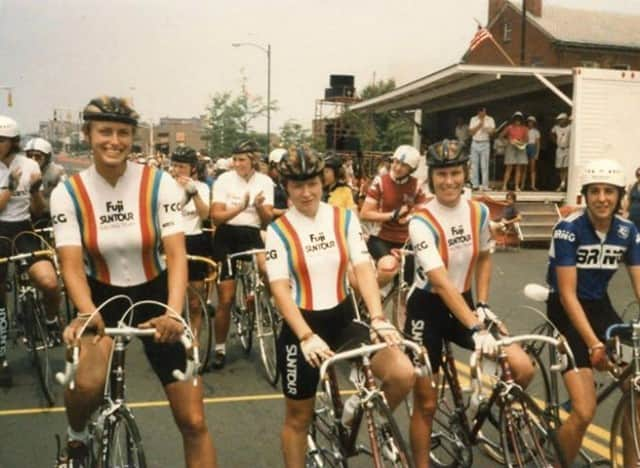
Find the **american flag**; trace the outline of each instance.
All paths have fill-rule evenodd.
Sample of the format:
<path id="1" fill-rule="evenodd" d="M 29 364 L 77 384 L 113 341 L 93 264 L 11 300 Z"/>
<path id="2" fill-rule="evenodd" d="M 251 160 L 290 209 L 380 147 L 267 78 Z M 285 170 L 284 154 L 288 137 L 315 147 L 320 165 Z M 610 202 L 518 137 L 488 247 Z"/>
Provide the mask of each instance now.
<path id="1" fill-rule="evenodd" d="M 477 31 L 470 43 L 469 49 L 472 51 L 478 46 L 485 40 L 491 38 L 492 36 L 489 30 L 483 27 L 479 26 L 478 27 Z"/>

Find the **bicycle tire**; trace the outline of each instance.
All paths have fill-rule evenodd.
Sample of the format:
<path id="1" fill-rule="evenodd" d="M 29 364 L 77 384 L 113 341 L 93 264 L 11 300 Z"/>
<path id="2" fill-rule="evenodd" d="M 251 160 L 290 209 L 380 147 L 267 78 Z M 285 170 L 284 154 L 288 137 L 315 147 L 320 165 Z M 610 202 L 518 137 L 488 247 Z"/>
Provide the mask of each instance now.
<path id="1" fill-rule="evenodd" d="M 622 468 L 628 466 L 635 466 L 635 462 L 634 458 L 638 456 L 638 452 L 634 455 L 631 451 L 629 454 L 624 454 L 623 435 L 625 417 L 632 413 L 634 408 L 637 404 L 637 401 L 640 396 L 637 392 L 627 388 L 623 394 L 615 408 L 611 426 L 610 437 L 610 458 L 612 468 Z M 635 440 L 634 444 L 640 449 L 640 417 L 636 417 L 635 421 L 631 421 L 631 434 L 628 434 Z M 630 455 L 631 459 L 628 459 Z"/>
<path id="2" fill-rule="evenodd" d="M 43 322 L 45 315 L 43 310 L 30 294 L 27 294 L 22 305 L 25 334 L 27 341 L 27 346 L 31 355 L 32 363 L 35 368 L 40 386 L 48 406 L 53 406 L 55 399 L 53 380 L 53 373 L 49 353 L 48 335 Z"/>
<path id="3" fill-rule="evenodd" d="M 121 407 L 105 419 L 103 429 L 101 442 L 103 445 L 99 451 L 103 468 L 118 468 L 122 467 L 133 468 L 146 468 L 146 461 L 142 441 L 138 427 L 132 414 L 126 407 Z"/>
<path id="4" fill-rule="evenodd" d="M 327 402 L 327 398 L 325 394 L 317 394 L 315 402 L 315 406 L 312 423 L 309 427 L 307 438 L 307 449 L 305 457 L 305 468 L 347 468 L 347 463 L 340 449 L 340 443 L 338 434 L 334 422 L 331 407 Z"/>
<path id="5" fill-rule="evenodd" d="M 252 347 L 252 343 L 255 312 L 255 307 L 247 300 L 248 296 L 247 291 L 250 291 L 246 284 L 247 280 L 246 275 L 242 275 L 236 280 L 235 296 L 232 308 L 232 318 L 236 328 L 236 332 L 242 347 L 246 354 L 250 353 Z"/>
<path id="6" fill-rule="evenodd" d="M 432 423 L 431 444 L 429 456 L 433 467 L 441 468 L 470 467 L 473 462 L 473 454 L 470 442 L 463 428 L 462 419 L 466 417 L 463 409 L 456 407 L 450 387 L 449 379 L 444 373 L 438 385 L 438 394 L 436 408 Z"/>
<path id="7" fill-rule="evenodd" d="M 377 450 L 371 449 L 373 457 L 380 457 L 374 461 L 374 466 L 398 468 L 413 468 L 413 463 L 406 443 L 401 433 L 389 407 L 383 399 L 381 395 L 378 395 L 366 406 L 365 411 L 369 423 L 374 425 L 375 431 L 375 441 L 370 442 L 377 444 Z"/>
<path id="8" fill-rule="evenodd" d="M 276 386 L 279 376 L 279 372 L 277 364 L 277 351 L 276 346 L 277 338 L 281 325 L 281 320 L 271 303 L 267 293 L 263 290 L 258 295 L 256 299 L 256 331 L 260 352 L 261 359 L 267 380 L 272 386 Z"/>
<path id="9" fill-rule="evenodd" d="M 503 404 L 501 414 L 501 426 L 502 446 L 505 459 L 505 465 L 509 467 L 555 466 L 558 462 L 561 466 L 565 466 L 555 433 L 555 424 L 552 418 L 548 418 L 532 398 L 518 387 L 512 387 L 503 398 Z"/>
<path id="10" fill-rule="evenodd" d="M 207 306 L 206 302 L 202 294 L 195 288 L 191 284 L 188 287 L 188 297 L 194 295 L 200 306 L 201 316 L 200 324 L 197 330 L 192 327 L 192 331 L 198 340 L 200 360 L 200 372 L 201 374 L 207 369 L 212 345 L 213 338 L 211 318 Z M 188 314 L 190 314 L 189 300 L 187 298 Z M 190 325 L 192 322 L 191 316 L 187 315 Z"/>

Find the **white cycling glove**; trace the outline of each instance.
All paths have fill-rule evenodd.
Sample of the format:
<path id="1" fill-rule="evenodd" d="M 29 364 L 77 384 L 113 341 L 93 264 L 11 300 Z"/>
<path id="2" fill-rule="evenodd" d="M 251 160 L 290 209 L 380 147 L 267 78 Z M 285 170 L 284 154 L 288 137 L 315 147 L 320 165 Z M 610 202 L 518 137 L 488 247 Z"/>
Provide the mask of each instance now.
<path id="1" fill-rule="evenodd" d="M 479 302 L 476 305 L 475 314 L 479 320 L 483 323 L 487 321 L 497 323 L 501 323 L 497 316 L 492 312 L 488 304 Z"/>
<path id="2" fill-rule="evenodd" d="M 196 195 L 197 193 L 197 187 L 195 181 L 191 179 L 190 181 L 185 184 L 184 188 L 186 193 L 191 197 Z"/>
<path id="3" fill-rule="evenodd" d="M 333 353 L 325 341 L 316 334 L 314 334 L 300 342 L 300 346 L 305 359 L 312 367 L 319 367 L 324 360 L 327 359 L 333 355 Z"/>
<path id="4" fill-rule="evenodd" d="M 394 345 L 398 345 L 402 343 L 402 337 L 396 328 L 389 322 L 385 319 L 379 318 L 374 318 L 371 322 L 371 340 L 375 342 L 381 339 L 390 346 Z"/>
<path id="5" fill-rule="evenodd" d="M 473 333 L 472 338 L 474 342 L 475 349 L 481 351 L 483 355 L 494 356 L 497 354 L 498 349 L 496 340 L 490 333 L 485 330 L 481 330 Z"/>

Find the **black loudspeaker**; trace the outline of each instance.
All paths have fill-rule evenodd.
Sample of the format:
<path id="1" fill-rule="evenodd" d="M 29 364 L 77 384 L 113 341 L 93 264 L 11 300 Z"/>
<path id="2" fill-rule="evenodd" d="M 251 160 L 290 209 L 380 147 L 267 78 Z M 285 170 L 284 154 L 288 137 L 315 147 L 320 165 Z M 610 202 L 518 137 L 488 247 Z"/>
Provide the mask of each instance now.
<path id="1" fill-rule="evenodd" d="M 343 151 L 360 151 L 360 142 L 359 138 L 351 136 L 346 136 L 338 139 L 336 146 L 336 150 Z"/>
<path id="2" fill-rule="evenodd" d="M 347 87 L 354 88 L 354 75 L 330 75 L 330 85 L 332 88 Z"/>
<path id="3" fill-rule="evenodd" d="M 353 98 L 355 95 L 355 88 L 346 86 L 339 86 L 341 87 L 325 88 L 325 100 L 329 100 L 343 98 Z"/>

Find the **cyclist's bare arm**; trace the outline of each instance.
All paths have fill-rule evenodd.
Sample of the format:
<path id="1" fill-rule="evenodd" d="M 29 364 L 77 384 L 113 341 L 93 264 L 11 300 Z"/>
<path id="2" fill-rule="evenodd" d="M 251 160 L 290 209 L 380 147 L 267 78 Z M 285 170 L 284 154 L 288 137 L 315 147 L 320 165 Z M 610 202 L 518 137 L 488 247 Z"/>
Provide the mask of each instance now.
<path id="1" fill-rule="evenodd" d="M 628 266 L 628 272 L 634 291 L 637 301 L 640 302 L 640 266 Z"/>
<path id="2" fill-rule="evenodd" d="M 556 269 L 560 301 L 571 322 L 578 332 L 589 349 L 601 341 L 598 338 L 587 319 L 585 312 L 577 297 L 577 268 L 574 266 L 557 266 Z"/>
<path id="3" fill-rule="evenodd" d="M 249 194 L 247 193 L 244 205 L 232 205 L 228 207 L 226 203 L 214 202 L 211 205 L 210 216 L 213 222 L 216 226 L 220 226 L 236 216 L 244 210 L 248 206 L 249 198 Z"/>
<path id="4" fill-rule="evenodd" d="M 375 272 L 369 260 L 353 266 L 358 283 L 361 295 L 366 305 L 368 311 L 371 318 L 377 317 L 384 318 L 384 315 L 381 307 L 380 294 Z"/>
<path id="5" fill-rule="evenodd" d="M 360 213 L 360 219 L 364 221 L 381 222 L 385 222 L 390 221 L 393 215 L 393 211 L 386 212 L 382 212 L 378 211 L 378 204 L 374 199 L 367 198 L 363 204 Z"/>
<path id="6" fill-rule="evenodd" d="M 447 270 L 443 265 L 427 272 L 428 281 L 432 288 L 432 291 L 440 296 L 447 307 L 461 323 L 469 329 L 479 323 L 478 319 L 469 307 L 463 297 L 450 279 Z"/>
<path id="7" fill-rule="evenodd" d="M 207 219 L 209 217 L 210 207 L 208 203 L 203 200 L 197 192 L 192 198 L 197 212 L 200 219 L 203 220 Z"/>
<path id="8" fill-rule="evenodd" d="M 288 279 L 279 279 L 274 281 L 270 282 L 271 293 L 276 303 L 278 309 L 288 325 L 299 339 L 313 334 L 313 332 L 302 316 L 291 295 L 291 289 Z"/>
<path id="9" fill-rule="evenodd" d="M 485 251 L 479 253 L 475 270 L 476 292 L 476 301 L 484 303 L 488 303 L 489 290 L 491 277 L 492 265 L 491 255 L 489 251 Z"/>
<path id="10" fill-rule="evenodd" d="M 91 299 L 91 295 L 84 267 L 83 251 L 81 246 L 63 246 L 57 248 L 58 259 L 60 264 L 61 273 L 65 286 L 68 295 L 80 315 L 92 313 L 97 308 Z"/>
<path id="11" fill-rule="evenodd" d="M 187 287 L 187 264 L 186 255 L 185 238 L 183 233 L 176 233 L 162 238 L 163 247 L 166 256 L 168 288 L 168 296 L 167 305 L 175 311 L 181 311 Z"/>

